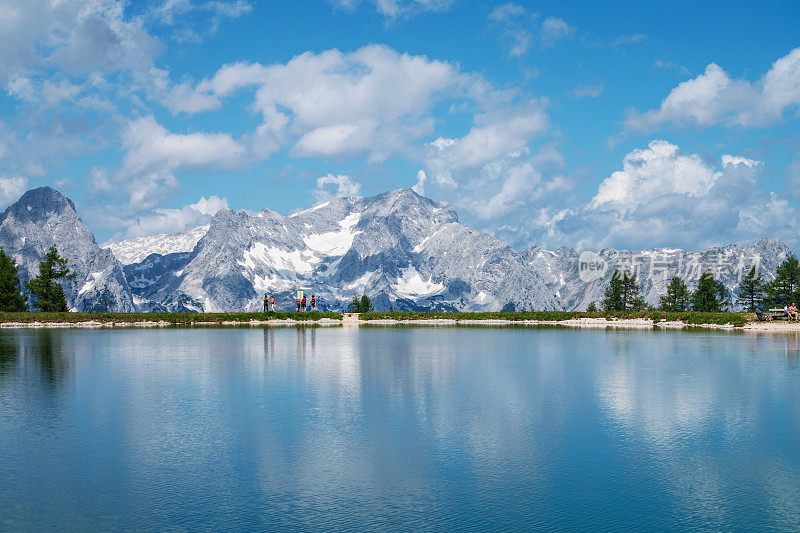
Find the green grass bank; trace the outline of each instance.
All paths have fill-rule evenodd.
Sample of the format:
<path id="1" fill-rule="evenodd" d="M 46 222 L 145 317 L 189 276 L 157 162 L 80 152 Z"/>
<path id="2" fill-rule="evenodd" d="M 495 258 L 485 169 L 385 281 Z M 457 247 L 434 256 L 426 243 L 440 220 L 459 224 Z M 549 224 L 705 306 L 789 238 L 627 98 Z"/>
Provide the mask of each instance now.
<path id="1" fill-rule="evenodd" d="M 360 320 L 368 322 L 377 320 L 416 321 L 444 319 L 458 321 L 506 321 L 517 322 L 527 321 L 556 322 L 586 318 L 613 320 L 636 319 L 649 319 L 656 323 L 663 321 L 680 322 L 691 325 L 709 324 L 741 326 L 756 319 L 752 313 L 718 313 L 649 311 L 635 312 L 570 312 L 548 311 L 465 313 L 443 312 L 414 312 L 398 311 L 363 313 L 359 316 Z M 341 320 L 343 315 L 339 313 L 318 312 L 296 313 L 276 312 L 260 313 L 81 313 L 77 312 L 59 313 L 26 312 L 22 313 L 0 313 L 0 323 L 78 323 L 95 322 L 107 324 L 145 323 L 158 322 L 178 325 L 240 323 L 244 324 L 254 321 L 282 320 L 317 321 L 322 319 Z"/>

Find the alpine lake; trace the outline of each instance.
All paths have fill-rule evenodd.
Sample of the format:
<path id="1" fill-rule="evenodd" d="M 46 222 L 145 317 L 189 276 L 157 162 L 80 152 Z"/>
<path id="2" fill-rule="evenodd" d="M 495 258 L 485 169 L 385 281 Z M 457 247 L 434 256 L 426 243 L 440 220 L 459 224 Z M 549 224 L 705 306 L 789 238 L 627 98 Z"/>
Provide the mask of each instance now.
<path id="1" fill-rule="evenodd" d="M 490 531 L 729 531 L 800 530 L 800 345 L 795 334 L 747 334 L 716 331 L 603 330 L 530 327 L 285 327 L 179 328 L 143 329 L 0 329 L 0 530 L 119 531 L 277 530 L 374 531 L 467 530 Z"/>

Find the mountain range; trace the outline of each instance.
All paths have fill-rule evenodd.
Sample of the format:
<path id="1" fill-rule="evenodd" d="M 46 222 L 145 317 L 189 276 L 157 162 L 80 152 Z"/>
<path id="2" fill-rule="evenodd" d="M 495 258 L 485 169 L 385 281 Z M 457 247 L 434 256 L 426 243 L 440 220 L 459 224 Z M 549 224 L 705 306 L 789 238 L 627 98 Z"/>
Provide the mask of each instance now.
<path id="1" fill-rule="evenodd" d="M 628 267 L 638 275 L 646 301 L 655 305 L 672 275 L 682 275 L 692 289 L 702 272 L 712 270 L 735 300 L 737 284 L 748 268 L 755 264 L 769 280 L 790 249 L 780 241 L 764 239 L 747 246 L 732 245 L 691 252 L 666 247 L 642 251 L 604 250 L 594 253 L 563 247 L 553 251 L 535 246 L 520 252 L 492 236 L 463 225 L 451 205 L 426 198 L 407 188 L 368 197 L 337 198 L 287 217 L 266 208 L 256 213 L 228 210 L 219 211 L 208 224 L 180 232 L 109 243 L 101 247 L 77 215 L 73 202 L 49 186 L 28 191 L 0 217 L 0 245 L 17 259 L 23 280 L 35 275 L 48 246 L 56 245 L 77 275 L 64 286 L 71 309 L 82 311 L 232 311 L 261 309 L 263 294 L 274 295 L 278 309 L 293 310 L 296 291 L 317 295 L 322 310 L 343 310 L 354 295 L 368 294 L 377 309 L 475 311 L 512 310 L 561 310 L 584 309 L 592 302 L 599 302 L 615 268 Z"/>

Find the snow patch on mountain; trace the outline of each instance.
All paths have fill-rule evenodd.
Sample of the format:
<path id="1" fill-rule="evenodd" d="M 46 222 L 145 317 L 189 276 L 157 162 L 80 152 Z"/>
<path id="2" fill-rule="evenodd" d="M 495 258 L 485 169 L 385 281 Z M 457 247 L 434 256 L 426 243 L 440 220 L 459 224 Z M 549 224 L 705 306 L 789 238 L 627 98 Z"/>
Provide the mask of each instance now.
<path id="1" fill-rule="evenodd" d="M 361 217 L 361 213 L 352 213 L 339 222 L 341 230 L 309 235 L 302 239 L 310 249 L 323 255 L 330 256 L 340 256 L 345 254 L 351 247 L 355 237 L 363 232 L 359 231 L 354 231 L 354 227 L 359 223 Z M 304 226 L 311 227 L 311 224 L 304 224 Z"/>
<path id="2" fill-rule="evenodd" d="M 252 270 L 256 269 L 257 265 L 269 267 L 278 270 L 298 274 L 309 274 L 313 271 L 314 265 L 320 261 L 313 253 L 305 250 L 296 250 L 288 251 L 275 247 L 269 246 L 261 242 L 256 242 L 243 254 L 244 260 L 238 264 Z"/>
<path id="3" fill-rule="evenodd" d="M 426 282 L 410 262 L 407 267 L 401 270 L 402 273 L 391 287 L 399 296 L 407 298 L 416 298 L 422 296 L 429 296 L 440 293 L 445 290 L 445 286 L 439 283 L 433 282 L 431 277 Z"/>
<path id="4" fill-rule="evenodd" d="M 191 252 L 199 241 L 208 232 L 209 224 L 178 232 L 165 233 L 114 242 L 105 243 L 103 247 L 109 249 L 123 265 L 138 263 L 153 253 L 164 255 L 181 252 Z"/>

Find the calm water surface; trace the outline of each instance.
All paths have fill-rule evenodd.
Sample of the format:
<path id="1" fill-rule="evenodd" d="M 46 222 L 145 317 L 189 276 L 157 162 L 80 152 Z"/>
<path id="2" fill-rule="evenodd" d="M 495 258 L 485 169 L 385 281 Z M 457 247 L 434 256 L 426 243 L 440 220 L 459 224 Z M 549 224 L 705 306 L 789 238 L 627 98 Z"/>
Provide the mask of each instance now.
<path id="1" fill-rule="evenodd" d="M 38 330 L 0 331 L 0 530 L 267 530 L 511 530 L 800 530 L 800 372 L 797 337 L 741 335 L 710 332 L 590 331 L 558 329 L 406 328 L 298 329 Z"/>

